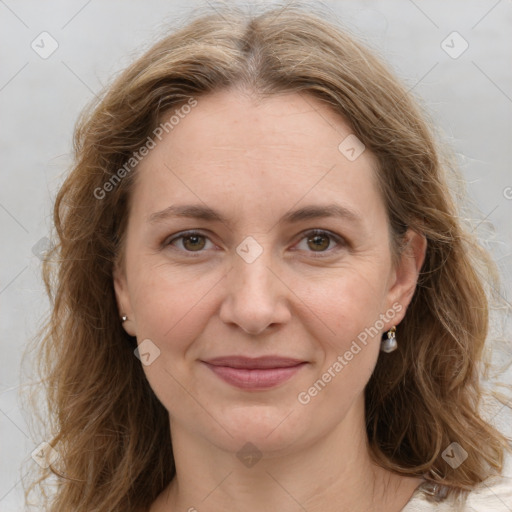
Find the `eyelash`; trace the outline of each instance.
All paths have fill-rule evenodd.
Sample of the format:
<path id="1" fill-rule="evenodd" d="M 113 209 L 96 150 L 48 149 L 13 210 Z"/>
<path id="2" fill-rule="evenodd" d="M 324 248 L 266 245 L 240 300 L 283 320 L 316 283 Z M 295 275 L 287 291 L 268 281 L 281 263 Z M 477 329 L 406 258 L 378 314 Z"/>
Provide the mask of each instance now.
<path id="1" fill-rule="evenodd" d="M 324 236 L 335 242 L 339 246 L 332 249 L 328 249 L 325 251 L 309 251 L 314 258 L 322 258 L 326 255 L 330 256 L 334 250 L 347 246 L 347 242 L 340 236 L 326 230 L 316 228 L 307 231 L 303 233 L 298 243 L 306 238 L 319 235 Z M 180 233 L 164 242 L 164 246 L 172 246 L 172 242 L 192 236 L 199 236 L 211 241 L 208 237 L 201 232 L 196 230 L 188 230 Z M 179 251 L 187 253 L 188 257 L 198 257 L 206 250 L 194 251 L 188 251 L 185 249 L 180 249 L 174 248 Z"/>

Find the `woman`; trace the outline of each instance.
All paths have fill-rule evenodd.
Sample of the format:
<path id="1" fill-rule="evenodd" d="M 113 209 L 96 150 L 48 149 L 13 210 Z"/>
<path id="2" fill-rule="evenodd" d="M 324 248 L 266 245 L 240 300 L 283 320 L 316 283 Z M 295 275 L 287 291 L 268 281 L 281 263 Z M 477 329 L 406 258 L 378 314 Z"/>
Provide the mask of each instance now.
<path id="1" fill-rule="evenodd" d="M 439 155 L 431 130 L 407 92 L 370 52 L 327 21 L 299 7 L 268 10 L 255 18 L 230 8 L 198 18 L 156 44 L 113 83 L 102 100 L 83 116 L 75 134 L 76 163 L 57 196 L 55 208 L 58 265 L 45 264 L 45 280 L 55 302 L 42 347 L 53 434 L 45 454 L 50 457 L 48 473 L 57 475 L 58 488 L 45 511 L 151 511 L 299 510 L 354 511 L 473 510 L 464 500 L 488 487 L 504 502 L 511 497 L 502 480 L 490 483 L 489 476 L 501 474 L 508 440 L 479 416 L 477 406 L 482 393 L 477 375 L 488 327 L 488 303 L 483 278 L 493 275 L 490 259 L 460 224 L 444 175 L 452 169 Z"/>

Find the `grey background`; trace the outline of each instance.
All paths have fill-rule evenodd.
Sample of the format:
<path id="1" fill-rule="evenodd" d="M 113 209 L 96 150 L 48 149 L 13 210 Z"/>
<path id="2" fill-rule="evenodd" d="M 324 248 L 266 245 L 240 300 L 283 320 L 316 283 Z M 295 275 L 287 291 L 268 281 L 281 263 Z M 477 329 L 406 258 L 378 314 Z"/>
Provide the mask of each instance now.
<path id="1" fill-rule="evenodd" d="M 40 261 L 34 246 L 41 248 L 50 230 L 52 201 L 70 161 L 72 130 L 80 110 L 121 69 L 164 33 L 169 24 L 185 17 L 192 7 L 206 2 L 93 0 L 51 1 L 0 0 L 0 113 L 0 222 L 2 239 L 0 260 L 0 511 L 7 512 L 22 510 L 21 463 L 33 463 L 29 455 L 44 439 L 32 439 L 27 427 L 29 413 L 22 412 L 19 401 L 21 354 L 48 306 L 40 276 Z M 512 285 L 512 226 L 512 170 L 512 0 L 429 0 L 399 0 L 323 2 L 344 25 L 381 53 L 424 104 L 444 136 L 454 147 L 466 179 L 468 192 L 478 207 L 472 218 L 485 245 L 494 252 L 504 279 L 503 297 L 509 298 Z M 41 58 L 30 45 L 44 30 L 58 42 L 58 49 L 46 59 Z M 451 58 L 440 44 L 455 30 L 470 44 L 459 58 Z M 489 416 L 505 430 L 507 408 L 496 406 Z M 495 359 L 502 367 L 512 358 L 509 346 L 496 353 Z M 455 51 L 462 46 L 448 41 Z M 509 370 L 502 378 L 511 381 Z"/>

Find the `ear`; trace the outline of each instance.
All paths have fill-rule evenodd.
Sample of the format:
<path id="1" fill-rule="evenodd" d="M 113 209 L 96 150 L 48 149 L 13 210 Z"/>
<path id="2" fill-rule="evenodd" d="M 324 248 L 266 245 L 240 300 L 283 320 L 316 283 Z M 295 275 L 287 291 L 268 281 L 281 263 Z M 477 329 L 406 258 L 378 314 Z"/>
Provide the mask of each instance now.
<path id="1" fill-rule="evenodd" d="M 118 309 L 121 316 L 125 315 L 128 319 L 122 323 L 124 329 L 130 336 L 136 336 L 135 322 L 131 306 L 127 283 L 126 274 L 123 267 L 119 263 L 115 263 L 113 270 L 113 280 L 114 288 Z"/>
<path id="2" fill-rule="evenodd" d="M 425 259 L 427 245 L 427 241 L 425 236 L 409 229 L 405 235 L 405 243 L 396 266 L 391 274 L 388 293 L 388 307 L 398 304 L 402 306 L 399 312 L 395 307 L 393 308 L 397 313 L 393 320 L 393 324 L 386 327 L 388 329 L 402 321 L 416 289 L 419 274 Z"/>

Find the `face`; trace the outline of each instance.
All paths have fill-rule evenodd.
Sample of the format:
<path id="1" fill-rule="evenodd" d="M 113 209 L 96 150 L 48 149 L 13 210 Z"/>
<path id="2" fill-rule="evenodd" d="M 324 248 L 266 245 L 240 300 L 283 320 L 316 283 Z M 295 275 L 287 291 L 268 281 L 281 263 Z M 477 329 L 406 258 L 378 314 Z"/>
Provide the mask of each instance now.
<path id="1" fill-rule="evenodd" d="M 413 292 L 424 249 L 420 237 L 408 232 L 409 246 L 398 265 L 393 265 L 386 208 L 376 186 L 377 161 L 367 149 L 358 157 L 337 147 L 352 131 L 344 121 L 316 99 L 298 94 L 288 94 L 259 101 L 231 90 L 200 97 L 197 104 L 151 151 L 138 166 L 127 230 L 124 261 L 114 272 L 114 284 L 120 312 L 129 316 L 123 327 L 138 340 L 149 384 L 171 416 L 171 429 L 182 429 L 224 449 L 236 451 L 248 441 L 269 452 L 310 443 L 336 428 L 359 402 L 379 355 L 381 335 L 402 319 Z"/>

